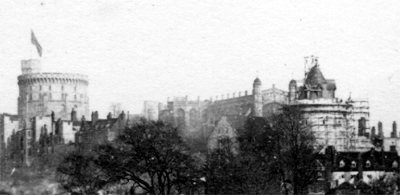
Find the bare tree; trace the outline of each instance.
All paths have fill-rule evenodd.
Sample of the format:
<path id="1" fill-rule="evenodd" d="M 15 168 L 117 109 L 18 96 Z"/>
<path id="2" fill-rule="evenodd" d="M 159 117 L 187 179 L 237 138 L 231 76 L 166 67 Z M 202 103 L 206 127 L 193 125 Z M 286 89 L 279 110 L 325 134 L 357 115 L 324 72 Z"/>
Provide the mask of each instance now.
<path id="1" fill-rule="evenodd" d="M 276 156 L 281 177 L 284 187 L 283 191 L 288 194 L 290 189 L 295 194 L 307 194 L 307 187 L 316 181 L 318 173 L 317 166 L 317 152 L 319 147 L 316 144 L 314 134 L 303 115 L 300 107 L 291 105 L 292 106 L 284 106 L 281 113 L 272 118 L 272 127 L 273 131 L 277 132 L 275 140 L 276 140 L 277 148 Z M 290 186 L 291 189 L 284 188 Z"/>

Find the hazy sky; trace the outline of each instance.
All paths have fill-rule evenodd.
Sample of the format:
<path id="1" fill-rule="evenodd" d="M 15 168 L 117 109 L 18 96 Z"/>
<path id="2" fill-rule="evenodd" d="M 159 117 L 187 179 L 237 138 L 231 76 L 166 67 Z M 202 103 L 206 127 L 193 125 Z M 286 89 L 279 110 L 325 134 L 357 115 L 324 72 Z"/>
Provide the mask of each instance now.
<path id="1" fill-rule="evenodd" d="M 400 2 L 395 0 L 369 1 L 364 0 L 356 1 L 303 1 L 262 0 L 258 1 L 214 0 L 158 0 L 131 0 L 127 1 L 85 0 L 48 0 L 6 1 L 2 0 L 0 4 L 0 61 L 1 65 L 0 78 L 0 112 L 16 113 L 18 92 L 17 77 L 20 73 L 20 60 L 35 57 L 34 49 L 30 42 L 30 29 L 33 29 L 44 50 L 43 65 L 42 70 L 48 72 L 71 72 L 87 74 L 90 78 L 89 91 L 91 110 L 98 110 L 104 117 L 111 102 L 121 102 L 126 110 L 136 113 L 141 112 L 143 101 L 148 100 L 166 101 L 167 97 L 190 95 L 193 100 L 199 96 L 203 99 L 218 95 L 240 91 L 250 90 L 257 71 L 265 89 L 274 84 L 285 91 L 291 78 L 301 79 L 304 73 L 304 57 L 313 54 L 319 56 L 321 68 L 326 78 L 336 79 L 338 96 L 344 99 L 351 93 L 353 98 L 369 99 L 371 110 L 371 125 L 375 125 L 378 120 L 384 121 L 384 128 L 388 130 L 393 120 L 400 120 Z"/>

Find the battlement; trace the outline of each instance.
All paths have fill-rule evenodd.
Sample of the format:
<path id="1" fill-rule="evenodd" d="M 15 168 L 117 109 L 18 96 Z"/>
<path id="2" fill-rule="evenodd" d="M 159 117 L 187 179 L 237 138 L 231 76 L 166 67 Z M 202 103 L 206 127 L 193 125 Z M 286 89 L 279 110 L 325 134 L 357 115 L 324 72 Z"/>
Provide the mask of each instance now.
<path id="1" fill-rule="evenodd" d="M 213 97 L 210 97 L 210 101 L 222 101 L 236 99 L 242 97 L 246 97 L 250 95 L 247 90 L 245 91 L 234 92 L 230 94 L 230 93 L 219 95 L 221 96 L 215 96 L 214 100 Z"/>
<path id="2" fill-rule="evenodd" d="M 18 84 L 21 85 L 35 83 L 49 83 L 47 82 L 54 83 L 82 83 L 86 85 L 88 85 L 88 76 L 86 75 L 81 74 L 65 73 L 35 73 L 31 74 L 25 74 L 18 76 Z"/>
<path id="3" fill-rule="evenodd" d="M 21 68 L 22 74 L 28 74 L 37 73 L 41 71 L 41 63 L 39 59 L 30 59 L 26 60 L 22 60 L 21 63 Z"/>

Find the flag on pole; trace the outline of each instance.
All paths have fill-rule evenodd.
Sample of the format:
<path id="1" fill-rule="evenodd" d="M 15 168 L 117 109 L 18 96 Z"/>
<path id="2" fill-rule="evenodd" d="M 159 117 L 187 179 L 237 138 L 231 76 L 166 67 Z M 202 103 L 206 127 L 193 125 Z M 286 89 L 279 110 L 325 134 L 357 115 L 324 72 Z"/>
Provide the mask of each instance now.
<path id="1" fill-rule="evenodd" d="M 32 29 L 31 32 L 31 43 L 35 46 L 40 57 L 42 56 L 42 48 L 37 39 Z"/>

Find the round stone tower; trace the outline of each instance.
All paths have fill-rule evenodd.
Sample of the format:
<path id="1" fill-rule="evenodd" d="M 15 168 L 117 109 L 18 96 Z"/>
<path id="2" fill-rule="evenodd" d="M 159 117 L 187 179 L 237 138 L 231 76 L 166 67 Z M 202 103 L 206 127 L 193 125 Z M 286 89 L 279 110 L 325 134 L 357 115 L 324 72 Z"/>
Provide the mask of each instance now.
<path id="1" fill-rule="evenodd" d="M 29 60 L 23 60 L 21 63 L 22 75 L 18 76 L 19 93 L 18 102 L 18 114 L 23 122 L 28 125 L 32 117 L 50 115 L 53 111 L 56 118 L 60 118 L 66 120 L 70 120 L 70 114 L 73 109 L 75 110 L 78 116 L 82 116 L 89 117 L 89 99 L 87 94 L 88 86 L 88 78 L 86 75 L 65 73 L 52 73 L 40 72 L 40 61 L 35 59 L 31 59 Z"/>

